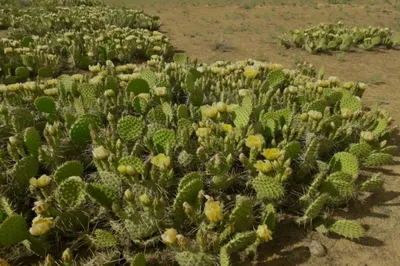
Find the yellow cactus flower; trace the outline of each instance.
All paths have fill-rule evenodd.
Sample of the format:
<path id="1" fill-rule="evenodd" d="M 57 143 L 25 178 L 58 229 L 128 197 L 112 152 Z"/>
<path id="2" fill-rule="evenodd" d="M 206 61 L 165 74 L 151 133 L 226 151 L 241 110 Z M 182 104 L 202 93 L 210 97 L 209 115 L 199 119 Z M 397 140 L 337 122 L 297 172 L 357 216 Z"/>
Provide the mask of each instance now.
<path id="1" fill-rule="evenodd" d="M 101 146 L 94 148 L 92 152 L 94 158 L 99 160 L 103 160 L 107 159 L 110 155 L 110 152 L 102 146 Z"/>
<path id="2" fill-rule="evenodd" d="M 29 180 L 31 186 L 38 188 L 43 188 L 49 185 L 51 181 L 51 179 L 50 177 L 46 175 L 43 175 L 37 179 L 35 178 L 31 178 L 30 181 Z"/>
<path id="3" fill-rule="evenodd" d="M 374 132 L 368 131 L 362 131 L 361 134 L 360 133 L 362 139 L 368 142 L 372 141 L 375 139 L 375 135 Z"/>
<path id="4" fill-rule="evenodd" d="M 263 173 L 267 173 L 271 171 L 272 171 L 273 167 L 270 161 L 266 160 L 264 161 L 258 160 L 254 166 L 258 171 Z"/>
<path id="5" fill-rule="evenodd" d="M 201 108 L 201 111 L 203 115 L 209 118 L 213 118 L 217 116 L 218 114 L 218 110 L 216 106 L 212 106 L 206 105 Z"/>
<path id="6" fill-rule="evenodd" d="M 10 264 L 6 261 L 4 259 L 0 258 L 0 266 L 10 266 Z"/>
<path id="7" fill-rule="evenodd" d="M 229 132 L 233 130 L 233 129 L 232 125 L 228 124 L 222 124 L 222 128 L 224 132 Z"/>
<path id="8" fill-rule="evenodd" d="M 141 93 L 137 95 L 138 97 L 148 101 L 151 97 L 149 93 Z"/>
<path id="9" fill-rule="evenodd" d="M 269 230 L 267 225 L 265 224 L 261 225 L 259 225 L 256 232 L 257 236 L 260 240 L 262 240 L 266 242 L 272 240 L 272 232 Z"/>
<path id="10" fill-rule="evenodd" d="M 162 170 L 165 170 L 169 168 L 171 164 L 171 161 L 170 157 L 162 153 L 159 154 L 151 158 L 151 163 L 156 166 Z"/>
<path id="11" fill-rule="evenodd" d="M 204 137 L 202 138 L 209 136 L 211 134 L 211 130 L 210 128 L 200 127 L 202 128 L 198 128 L 196 131 L 196 135 L 199 137 Z"/>
<path id="12" fill-rule="evenodd" d="M 158 87 L 153 90 L 155 90 L 155 94 L 160 97 L 163 97 L 167 95 L 167 91 L 166 87 Z"/>
<path id="13" fill-rule="evenodd" d="M 246 146 L 249 148 L 261 149 L 262 146 L 264 142 L 264 139 L 262 135 L 251 135 L 253 136 L 249 136 L 246 140 Z"/>
<path id="14" fill-rule="evenodd" d="M 162 237 L 162 241 L 166 244 L 171 245 L 175 244 L 177 241 L 177 237 L 178 233 L 176 229 L 172 228 L 170 228 L 166 230 L 161 237 Z"/>
<path id="15" fill-rule="evenodd" d="M 43 213 L 48 210 L 49 206 L 49 204 L 42 200 L 41 200 L 34 202 L 34 207 L 32 209 L 37 215 L 38 213 L 38 215 Z"/>
<path id="16" fill-rule="evenodd" d="M 258 67 L 254 66 L 249 66 L 245 67 L 243 75 L 244 74 L 247 78 L 251 78 L 251 79 L 256 77 L 258 73 L 259 72 Z"/>
<path id="17" fill-rule="evenodd" d="M 218 111 L 218 112 L 222 113 L 227 112 L 228 106 L 226 103 L 222 102 L 218 102 L 216 106 Z"/>
<path id="18" fill-rule="evenodd" d="M 209 200 L 205 203 L 205 209 L 204 211 L 207 218 L 210 222 L 212 222 L 216 223 L 222 220 L 223 218 L 223 210 L 222 206 L 219 201 L 215 201 L 211 199 L 207 199 Z"/>
<path id="19" fill-rule="evenodd" d="M 46 218 L 42 217 L 39 215 L 32 220 L 32 226 L 29 230 L 30 234 L 34 236 L 41 236 L 49 232 L 54 225 L 53 218 Z"/>
<path id="20" fill-rule="evenodd" d="M 275 148 L 271 148 L 269 149 L 264 149 L 262 154 L 263 154 L 264 157 L 269 160 L 275 160 L 281 157 L 282 154 L 279 149 Z"/>
<path id="21" fill-rule="evenodd" d="M 51 89 L 46 89 L 42 92 L 46 95 L 49 96 L 53 96 L 57 95 L 58 91 L 58 89 L 56 88 L 49 88 Z"/>

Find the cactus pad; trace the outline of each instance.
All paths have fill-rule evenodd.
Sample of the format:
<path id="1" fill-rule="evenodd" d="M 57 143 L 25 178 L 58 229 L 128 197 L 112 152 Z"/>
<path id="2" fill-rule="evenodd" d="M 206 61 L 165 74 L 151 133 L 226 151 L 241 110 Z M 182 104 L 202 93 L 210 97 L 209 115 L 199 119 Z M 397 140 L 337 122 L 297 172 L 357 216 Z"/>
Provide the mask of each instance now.
<path id="1" fill-rule="evenodd" d="M 286 81 L 286 77 L 283 71 L 281 70 L 274 70 L 270 72 L 269 72 L 267 76 L 267 81 L 269 86 L 273 88 L 278 88 L 282 86 Z"/>
<path id="2" fill-rule="evenodd" d="M 178 252 L 175 256 L 176 261 L 177 261 L 180 266 L 194 265 L 199 266 L 208 266 L 215 265 L 215 261 L 207 254 L 205 253 L 199 252 L 181 251 L 183 252 Z"/>
<path id="3" fill-rule="evenodd" d="M 119 162 L 119 165 L 132 166 L 135 170 L 138 173 L 143 174 L 144 170 L 144 166 L 143 161 L 139 158 L 135 156 L 127 156 L 122 158 L 121 158 Z"/>
<path id="4" fill-rule="evenodd" d="M 142 134 L 145 127 L 143 120 L 133 116 L 127 116 L 120 119 L 117 126 L 118 132 L 121 138 L 127 141 L 131 140 L 135 140 Z"/>
<path id="5" fill-rule="evenodd" d="M 273 177 L 260 175 L 261 176 L 257 176 L 252 182 L 252 185 L 255 190 L 257 194 L 257 198 L 261 200 L 276 200 L 280 198 L 284 195 L 284 191 L 283 184 L 278 180 L 274 178 Z"/>
<path id="6" fill-rule="evenodd" d="M 373 192 L 382 188 L 383 186 L 383 180 L 379 178 L 380 176 L 380 174 L 376 174 L 361 184 L 361 188 L 360 186 L 361 191 L 369 192 Z"/>
<path id="7" fill-rule="evenodd" d="M 341 152 L 334 155 L 330 163 L 332 173 L 333 172 L 340 171 L 346 173 L 347 173 L 355 177 L 358 173 L 359 166 L 357 158 L 353 154 L 345 152 Z"/>
<path id="8" fill-rule="evenodd" d="M 64 164 L 57 168 L 57 169 L 54 174 L 54 178 L 56 182 L 60 184 L 63 181 L 72 176 L 81 176 L 83 173 L 83 165 L 78 161 L 68 161 L 70 162 L 65 162 Z"/>
<path id="9" fill-rule="evenodd" d="M 365 232 L 364 228 L 359 224 L 353 221 L 347 220 L 337 220 L 333 225 L 328 228 L 330 232 L 332 232 L 347 238 L 352 239 L 359 239 L 359 238 L 364 236 Z"/>
<path id="10" fill-rule="evenodd" d="M 389 154 L 383 153 L 373 153 L 366 157 L 364 162 L 363 164 L 368 167 L 377 167 L 385 165 L 389 165 L 392 164 L 393 160 L 393 156 Z"/>
<path id="11" fill-rule="evenodd" d="M 117 203 L 118 202 L 118 198 L 115 192 L 107 187 L 101 184 L 94 183 L 92 184 L 88 184 L 86 188 L 86 191 L 89 196 L 97 203 L 106 208 L 111 209 L 113 203 Z"/>
<path id="12" fill-rule="evenodd" d="M 36 156 L 38 155 L 38 151 L 40 147 L 41 143 L 41 138 L 38 132 L 35 128 L 31 127 L 32 128 L 27 128 L 24 132 L 24 140 L 25 144 L 29 151 L 31 155 Z"/>
<path id="13" fill-rule="evenodd" d="M 76 176 L 72 176 L 63 181 L 57 188 L 56 193 L 56 197 L 57 201 L 66 206 L 68 206 L 72 208 L 78 207 L 80 205 L 84 203 L 86 196 L 84 189 L 84 184 L 81 179 L 81 178 Z"/>
<path id="14" fill-rule="evenodd" d="M 27 156 L 29 157 L 25 157 L 18 162 L 14 167 L 15 167 L 15 179 L 18 183 L 20 185 L 25 187 L 29 185 L 29 180 L 37 175 L 39 170 L 39 164 L 37 158 L 36 158 L 32 156 Z"/>
<path id="15" fill-rule="evenodd" d="M 28 230 L 26 222 L 24 217 L 17 215 L 13 215 L 4 220 L 0 225 L 0 246 L 8 246 L 16 244 L 28 238 Z"/>
<path id="16" fill-rule="evenodd" d="M 176 144 L 176 138 L 175 133 L 173 130 L 161 129 L 155 133 L 153 137 L 153 141 L 158 152 L 160 153 L 165 152 L 174 148 Z"/>
<path id="17" fill-rule="evenodd" d="M 177 194 L 173 205 L 173 209 L 174 217 L 177 222 L 180 222 L 184 220 L 185 216 L 183 204 L 186 202 L 192 205 L 196 205 L 199 191 L 203 188 L 203 184 L 200 176 L 196 173 L 192 173 L 185 176 L 181 181 L 179 185 Z"/>
<path id="18" fill-rule="evenodd" d="M 100 249 L 111 248 L 116 246 L 118 242 L 117 237 L 115 236 L 111 233 L 107 231 L 101 229 L 97 229 L 94 231 L 94 235 L 90 237 L 92 244 L 94 245 L 96 249 Z"/>
<path id="19" fill-rule="evenodd" d="M 353 112 L 362 110 L 362 106 L 361 101 L 360 99 L 354 96 L 346 96 L 341 99 L 340 104 L 341 109 L 347 109 L 353 111 Z"/>
<path id="20" fill-rule="evenodd" d="M 353 144 L 350 146 L 349 153 L 354 154 L 352 155 L 356 156 L 359 161 L 360 162 L 364 161 L 367 156 L 372 152 L 372 147 L 368 144 L 364 142 L 363 143 L 355 144 Z"/>
<path id="21" fill-rule="evenodd" d="M 36 99 L 34 103 L 38 111 L 45 113 L 55 113 L 56 111 L 56 104 L 53 98 L 48 96 L 43 96 L 36 98 Z"/>
<path id="22" fill-rule="evenodd" d="M 142 93 L 148 93 L 150 92 L 150 88 L 148 83 L 146 80 L 142 79 L 134 79 L 128 84 L 127 91 L 129 92 L 133 92 L 136 96 Z"/>
<path id="23" fill-rule="evenodd" d="M 69 134 L 72 141 L 73 142 L 80 145 L 87 144 L 91 139 L 90 131 L 90 127 L 91 125 L 95 126 L 99 126 L 101 123 L 99 120 L 99 118 L 93 115 L 84 115 L 77 119 L 70 129 Z"/>

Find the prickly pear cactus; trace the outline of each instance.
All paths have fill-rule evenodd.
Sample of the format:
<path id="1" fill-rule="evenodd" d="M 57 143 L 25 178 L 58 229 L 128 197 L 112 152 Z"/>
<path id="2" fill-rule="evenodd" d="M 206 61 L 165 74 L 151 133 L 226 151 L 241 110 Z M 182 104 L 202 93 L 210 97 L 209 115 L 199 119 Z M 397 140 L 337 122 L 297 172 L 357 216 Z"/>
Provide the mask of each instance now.
<path id="1" fill-rule="evenodd" d="M 17 265 L 30 258 L 35 265 L 114 265 L 126 263 L 137 266 L 161 264 L 166 265 L 233 265 L 235 258 L 256 258 L 259 245 L 274 240 L 282 220 L 295 216 L 302 227 L 311 227 L 315 221 L 322 222 L 326 232 L 352 239 L 361 238 L 365 231 L 355 221 L 341 220 L 333 221 L 329 216 L 335 208 L 346 206 L 351 210 L 353 202 L 382 190 L 384 178 L 367 171 L 392 163 L 396 147 L 390 137 L 393 130 L 388 112 L 378 107 L 364 108 L 362 97 L 367 85 L 357 82 L 341 82 L 335 77 L 324 78 L 323 71 L 318 74 L 313 66 L 301 64 L 295 69 L 286 69 L 281 65 L 248 59 L 236 62 L 220 61 L 209 64 L 192 61 L 184 54 L 170 55 L 169 39 L 160 32 L 147 30 L 157 28 L 158 20 L 139 11 L 101 5 L 93 8 L 48 8 L 40 12 L 40 19 L 22 8 L 14 26 L 28 24 L 24 29 L 13 30 L 11 36 L 0 41 L 0 103 L 0 253 L 10 265 Z M 328 49 L 347 50 L 366 39 L 365 48 L 391 44 L 384 31 L 379 38 L 362 37 L 363 32 L 319 40 L 320 32 L 313 37 L 295 31 L 293 41 L 311 52 L 321 52 Z M 132 58 L 148 60 L 143 64 L 130 64 Z M 90 70 L 73 74 L 76 68 Z M 37 37 L 19 36 L 25 32 Z M 59 73 L 69 73 L 53 79 Z M 51 27 L 44 22 L 52 20 Z"/>

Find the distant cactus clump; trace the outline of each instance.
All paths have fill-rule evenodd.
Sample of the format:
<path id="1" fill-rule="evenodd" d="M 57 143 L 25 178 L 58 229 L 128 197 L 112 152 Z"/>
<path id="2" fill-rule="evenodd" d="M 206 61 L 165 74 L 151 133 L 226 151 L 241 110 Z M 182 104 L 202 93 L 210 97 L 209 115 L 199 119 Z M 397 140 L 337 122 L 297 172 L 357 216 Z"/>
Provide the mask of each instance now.
<path id="1" fill-rule="evenodd" d="M 391 29 L 378 27 L 358 27 L 348 28 L 341 22 L 334 24 L 321 24 L 305 29 L 297 29 L 280 37 L 282 45 L 288 48 L 291 47 L 299 47 L 304 49 L 310 53 L 324 53 L 337 50 L 344 51 L 348 51 L 355 48 L 370 51 L 380 47 L 393 48 L 400 48 L 400 35 L 395 35 Z"/>

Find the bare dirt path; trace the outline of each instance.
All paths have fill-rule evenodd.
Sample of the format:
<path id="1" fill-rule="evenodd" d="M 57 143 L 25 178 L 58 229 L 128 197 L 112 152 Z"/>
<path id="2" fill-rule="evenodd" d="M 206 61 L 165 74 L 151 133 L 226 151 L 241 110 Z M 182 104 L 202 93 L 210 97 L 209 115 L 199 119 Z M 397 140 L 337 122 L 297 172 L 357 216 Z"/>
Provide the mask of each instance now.
<path id="1" fill-rule="evenodd" d="M 287 50 L 279 45 L 276 37 L 289 30 L 314 24 L 342 21 L 349 26 L 388 26 L 400 33 L 400 5 L 399 1 L 353 1 L 349 0 L 307 1 L 273 0 L 264 2 L 271 4 L 256 5 L 264 1 L 221 0 L 217 1 L 195 0 L 191 1 L 161 0 L 146 1 L 142 0 L 108 0 L 109 3 L 141 7 L 147 12 L 160 16 L 163 23 L 161 30 L 169 34 L 175 47 L 186 52 L 192 58 L 197 58 L 201 61 L 211 62 L 217 60 L 239 60 L 250 58 L 269 61 L 283 64 L 287 67 L 293 67 L 296 60 L 305 60 L 318 67 L 324 67 L 326 75 L 333 75 L 344 81 L 362 81 L 370 85 L 364 100 L 367 106 L 377 103 L 385 107 L 391 112 L 395 124 L 400 124 L 400 51 L 386 50 L 375 52 L 336 53 L 332 55 L 311 55 L 303 51 L 295 49 Z M 400 168 L 397 164 L 384 170 L 385 191 L 365 199 L 366 203 L 362 205 L 351 206 L 349 210 L 339 211 L 343 217 L 356 219 L 368 229 L 366 237 L 357 242 L 336 238 L 322 236 L 315 232 L 309 232 L 292 224 L 280 224 L 274 240 L 263 247 L 257 265 L 341 265 L 361 266 L 386 265 L 393 266 L 400 265 Z M 311 257 L 306 245 L 313 239 L 317 239 L 328 248 L 328 256 L 321 258 Z M 332 3 L 351 3 L 349 4 L 327 4 Z M 400 137 L 396 137 L 400 143 Z"/>

